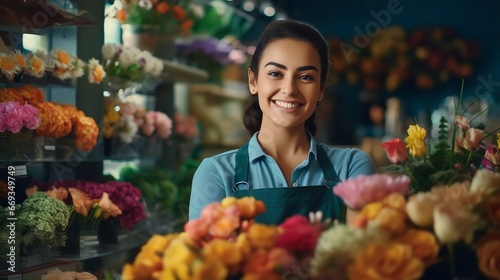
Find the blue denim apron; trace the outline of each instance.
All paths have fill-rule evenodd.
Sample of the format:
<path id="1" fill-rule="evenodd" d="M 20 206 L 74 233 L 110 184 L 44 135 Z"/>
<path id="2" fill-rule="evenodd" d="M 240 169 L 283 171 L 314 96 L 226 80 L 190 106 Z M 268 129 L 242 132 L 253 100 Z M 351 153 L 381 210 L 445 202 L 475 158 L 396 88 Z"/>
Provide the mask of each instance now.
<path id="1" fill-rule="evenodd" d="M 277 188 L 252 189 L 248 177 L 249 162 L 248 151 L 248 143 L 238 149 L 236 156 L 235 179 L 233 187 L 233 193 L 235 197 L 240 198 L 246 196 L 253 196 L 255 199 L 263 201 L 266 207 L 266 211 L 262 214 L 256 217 L 256 222 L 271 225 L 277 225 L 281 223 L 288 217 L 298 214 L 308 217 L 309 212 L 322 211 L 324 221 L 328 218 L 335 219 L 342 223 L 345 223 L 346 208 L 342 200 L 334 194 L 332 189 L 340 180 L 337 175 L 330 160 L 323 148 L 317 145 L 318 160 L 324 175 L 324 185 Z"/>

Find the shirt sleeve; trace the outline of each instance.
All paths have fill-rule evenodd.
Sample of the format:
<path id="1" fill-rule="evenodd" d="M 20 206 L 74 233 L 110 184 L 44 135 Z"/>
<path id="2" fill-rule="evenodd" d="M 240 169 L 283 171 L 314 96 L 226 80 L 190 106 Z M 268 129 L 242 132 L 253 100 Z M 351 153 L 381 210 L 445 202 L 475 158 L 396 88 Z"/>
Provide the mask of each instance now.
<path id="1" fill-rule="evenodd" d="M 348 173 L 348 178 L 352 178 L 356 177 L 360 175 L 370 175 L 376 173 L 376 166 L 371 156 L 367 153 L 359 149 L 353 149 L 352 151 L 350 167 Z"/>
<path id="2" fill-rule="evenodd" d="M 214 160 L 207 158 L 200 163 L 193 177 L 189 208 L 189 220 L 191 220 L 199 218 L 201 211 L 205 206 L 213 202 L 220 202 L 226 195 L 224 186 L 223 177 L 219 171 Z"/>

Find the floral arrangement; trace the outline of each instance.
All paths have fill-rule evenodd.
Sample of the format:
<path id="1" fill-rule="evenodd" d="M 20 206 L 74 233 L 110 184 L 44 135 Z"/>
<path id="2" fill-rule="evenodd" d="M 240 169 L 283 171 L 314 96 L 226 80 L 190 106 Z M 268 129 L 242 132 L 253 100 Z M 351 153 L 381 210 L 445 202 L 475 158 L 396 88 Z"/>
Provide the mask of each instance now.
<path id="1" fill-rule="evenodd" d="M 194 38 L 181 41 L 176 43 L 176 52 L 179 58 L 183 58 L 190 64 L 205 70 L 209 71 L 211 76 L 217 77 L 224 68 L 224 66 L 231 64 L 243 64 L 246 60 L 246 55 L 240 43 L 231 41 L 227 39 L 220 39 L 212 37 L 194 37 Z"/>
<path id="2" fill-rule="evenodd" d="M 465 115 L 467 108 L 460 113 L 461 94 L 455 109 L 455 118 L 453 124 L 449 125 L 445 117 L 441 117 L 437 143 L 426 142 L 427 131 L 417 124 L 410 125 L 407 131 L 408 135 L 404 141 L 398 138 L 382 143 L 389 159 L 393 164 L 382 168 L 385 172 L 405 174 L 412 178 L 411 189 L 412 193 L 429 190 L 429 188 L 440 183 L 446 185 L 471 179 L 478 168 L 485 168 L 494 171 L 499 169 L 500 152 L 498 152 L 500 134 L 498 129 L 486 133 L 484 126 L 479 124 L 475 126 Z M 489 136 L 496 136 L 491 143 L 485 143 Z"/>
<path id="3" fill-rule="evenodd" d="M 45 193 L 50 197 L 54 198 L 69 204 L 70 213 L 69 224 L 71 224 L 73 220 L 78 219 L 80 230 L 96 230 L 101 220 L 109 218 L 111 216 L 116 217 L 121 214 L 121 210 L 110 200 L 108 193 L 103 192 L 101 198 L 97 199 L 91 199 L 87 194 L 80 190 L 75 188 L 53 187 L 52 189 L 48 189 Z M 38 191 L 38 186 L 36 185 L 27 189 L 26 192 L 31 194 Z"/>
<path id="4" fill-rule="evenodd" d="M 164 64 L 162 60 L 154 56 L 148 51 L 130 47 L 126 47 L 118 44 L 109 43 L 102 45 L 102 53 L 104 69 L 107 77 L 116 77 L 139 82 L 146 76 L 158 76 L 162 73 Z"/>
<path id="5" fill-rule="evenodd" d="M 142 199 L 142 194 L 140 190 L 132 184 L 125 182 L 110 181 L 103 183 L 87 181 L 58 181 L 47 183 L 36 183 L 32 186 L 43 192 L 69 192 L 70 196 L 65 201 L 78 214 L 85 217 L 86 212 L 89 217 L 89 213 L 94 213 L 94 216 L 90 215 L 90 220 L 85 220 L 91 225 L 97 223 L 103 218 L 107 218 L 111 216 L 118 217 L 121 226 L 125 229 L 132 229 L 139 222 L 147 217 Z"/>
<path id="6" fill-rule="evenodd" d="M 29 195 L 23 202 L 18 210 L 16 229 L 19 234 L 21 241 L 23 253 L 28 254 L 36 253 L 44 248 L 54 248 L 66 245 L 66 230 L 69 220 L 70 212 L 64 203 L 51 197 L 45 193 L 41 192 L 36 192 Z"/>
<path id="7" fill-rule="evenodd" d="M 157 32 L 165 34 L 189 34 L 195 19 L 203 16 L 203 8 L 198 1 L 186 0 L 123 0 L 115 2 L 116 12 L 111 15 L 121 23 L 152 29 Z"/>
<path id="8" fill-rule="evenodd" d="M 124 143 L 131 143 L 137 135 L 141 135 L 145 137 L 151 137 L 156 136 L 162 139 L 168 139 L 172 133 L 172 121 L 164 112 L 150 110 L 146 111 L 144 107 L 135 104 L 131 102 L 124 102 L 120 101 L 114 97 L 105 98 L 104 130 L 104 138 L 111 138 L 114 136 L 118 136 Z"/>
<path id="9" fill-rule="evenodd" d="M 0 119 L 0 133 L 4 132 L 19 133 L 23 129 L 35 130 L 40 124 L 40 119 L 38 109 L 33 106 L 29 104 L 20 104 L 14 101 L 10 101 L 5 103 L 0 103 L 0 116 L 2 116 Z"/>
<path id="10" fill-rule="evenodd" d="M 70 135 L 73 132 L 75 139 L 75 147 L 84 151 L 90 152 L 96 144 L 99 131 L 99 127 L 93 118 L 86 116 L 83 112 L 72 105 L 44 101 L 44 95 L 42 90 L 32 85 L 23 85 L 16 88 L 0 88 L 0 102 L 15 102 L 19 104 L 28 104 L 36 108 L 38 112 L 39 124 L 35 130 L 35 134 L 40 137 L 59 138 Z"/>
<path id="11" fill-rule="evenodd" d="M 431 190 L 411 195 L 409 186 L 412 179 L 406 175 L 377 174 L 349 179 L 337 185 L 333 191 L 342 198 L 348 207 L 358 211 L 348 224 L 321 223 L 321 213 L 311 213 L 309 219 L 301 216 L 292 216 L 279 225 L 266 225 L 255 223 L 253 218 L 265 211 L 265 205 L 251 197 L 238 198 L 230 197 L 204 207 L 200 218 L 185 223 L 183 232 L 152 236 L 137 255 L 133 262 L 125 265 L 122 272 L 122 279 L 278 279 L 293 277 L 305 279 L 456 279 L 463 276 L 467 279 L 500 278 L 499 254 L 500 250 L 500 219 L 497 212 L 500 200 L 500 174 L 480 169 L 469 181 L 432 187 Z"/>
<path id="12" fill-rule="evenodd" d="M 438 85 L 448 82 L 453 77 L 460 79 L 468 78 L 473 74 L 474 64 L 480 54 L 480 50 L 476 42 L 460 38 L 456 32 L 450 28 L 445 27 L 429 28 L 421 28 L 408 32 L 397 26 L 391 26 L 381 29 L 377 36 L 366 38 L 359 38 L 352 42 L 345 42 L 334 38 L 330 39 L 331 53 L 331 82 L 336 83 L 344 81 L 352 85 L 360 85 L 369 90 L 374 91 L 385 90 L 393 92 L 406 85 L 415 86 L 420 89 L 425 90 L 434 88 Z"/>
<path id="13" fill-rule="evenodd" d="M 324 228 L 324 224 L 318 223 L 310 223 L 306 217 L 294 216 L 277 226 L 271 226 L 255 223 L 253 218 L 265 211 L 265 205 L 251 197 L 240 198 L 228 197 L 219 202 L 213 203 L 204 208 L 199 219 L 190 221 L 185 224 L 184 232 L 164 235 L 155 235 L 143 246 L 133 262 L 125 265 L 122 274 L 122 279 L 210 279 L 281 279 L 281 275 L 286 272 L 288 276 L 293 276 L 292 267 L 299 267 L 303 259 L 312 256 L 316 242 Z"/>
<path id="14" fill-rule="evenodd" d="M 28 52 L 24 54 L 19 50 L 8 47 L 2 41 L 0 44 L 0 73 L 7 81 L 14 81 L 16 77 L 25 74 L 32 77 L 38 78 L 42 78 L 46 73 L 60 81 L 75 80 L 83 76 L 87 70 L 88 76 L 89 83 L 101 83 L 106 74 L 103 68 L 95 58 L 91 58 L 87 63 L 73 54 L 69 53 L 63 49 L 57 48 L 50 50 L 48 54 L 44 51 Z"/>

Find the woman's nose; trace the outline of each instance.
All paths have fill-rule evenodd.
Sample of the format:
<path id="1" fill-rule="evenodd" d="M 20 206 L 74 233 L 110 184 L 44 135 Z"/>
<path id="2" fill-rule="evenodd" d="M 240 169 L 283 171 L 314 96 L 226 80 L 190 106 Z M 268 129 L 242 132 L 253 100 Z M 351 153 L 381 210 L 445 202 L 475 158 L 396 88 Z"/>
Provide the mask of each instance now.
<path id="1" fill-rule="evenodd" d="M 289 78 L 287 79 L 283 79 L 283 81 L 281 87 L 281 93 L 284 94 L 288 95 L 292 95 L 296 93 L 296 87 L 295 82 L 293 79 Z"/>

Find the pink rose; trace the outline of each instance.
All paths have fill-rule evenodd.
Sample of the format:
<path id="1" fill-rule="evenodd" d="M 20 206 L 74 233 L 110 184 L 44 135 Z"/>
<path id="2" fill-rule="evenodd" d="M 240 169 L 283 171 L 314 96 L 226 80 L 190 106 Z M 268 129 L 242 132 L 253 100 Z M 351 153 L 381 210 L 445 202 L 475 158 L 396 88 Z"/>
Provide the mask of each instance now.
<path id="1" fill-rule="evenodd" d="M 15 109 L 15 111 L 28 129 L 36 129 L 40 124 L 39 112 L 37 108 L 31 105 L 27 104 L 23 105 L 25 106 L 19 106 L 19 107 Z"/>
<path id="2" fill-rule="evenodd" d="M 480 129 L 472 128 L 468 130 L 467 130 L 463 145 L 464 148 L 470 151 L 475 151 L 478 146 L 484 135 L 484 131 Z"/>
<path id="3" fill-rule="evenodd" d="M 409 158 L 408 150 L 406 149 L 406 145 L 401 139 L 397 138 L 392 140 L 385 142 L 381 144 L 382 148 L 384 148 L 387 154 L 390 161 L 395 164 L 404 162 L 408 160 Z"/>
<path id="4" fill-rule="evenodd" d="M 5 132 L 7 129 L 6 118 L 6 114 L 4 113 L 0 113 L 0 114 L 2 117 L 0 119 L 0 132 Z"/>
<path id="5" fill-rule="evenodd" d="M 375 174 L 373 175 L 362 175 L 352 178 L 340 183 L 333 188 L 333 192 L 342 199 L 347 206 L 353 209 L 359 209 L 369 203 L 377 201 L 394 192 L 406 195 L 409 193 L 409 185 L 411 180 L 409 176 L 403 175 L 396 176 L 388 174 Z"/>
<path id="6" fill-rule="evenodd" d="M 153 124 L 143 124 L 141 128 L 142 133 L 147 136 L 151 136 L 154 132 L 155 128 Z"/>
<path id="7" fill-rule="evenodd" d="M 23 121 L 17 116 L 19 115 L 14 112 L 10 112 L 10 113 L 5 114 L 5 120 L 6 130 L 11 132 L 16 133 L 20 132 L 23 126 Z"/>
<path id="8" fill-rule="evenodd" d="M 0 101 L 0 114 L 2 114 L 6 112 L 6 103 L 1 103 Z"/>

